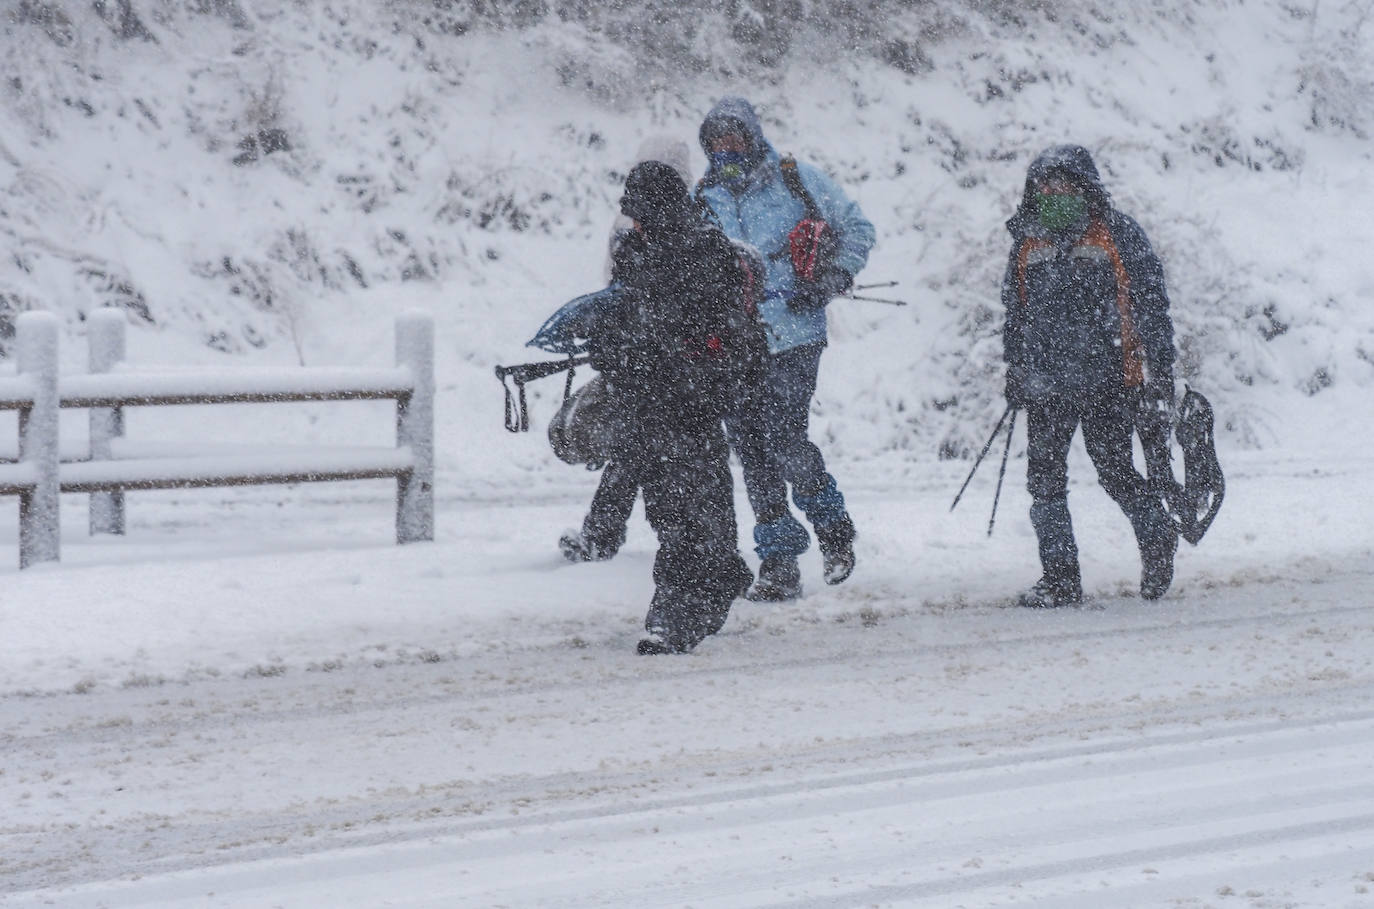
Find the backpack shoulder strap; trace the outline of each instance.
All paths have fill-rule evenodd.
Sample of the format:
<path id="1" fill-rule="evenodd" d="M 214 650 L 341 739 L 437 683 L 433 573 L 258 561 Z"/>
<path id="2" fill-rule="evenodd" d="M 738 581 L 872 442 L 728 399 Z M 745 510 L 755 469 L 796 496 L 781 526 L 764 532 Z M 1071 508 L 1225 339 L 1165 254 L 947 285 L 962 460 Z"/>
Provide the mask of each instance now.
<path id="1" fill-rule="evenodd" d="M 808 218 L 822 220 L 822 216 L 814 199 L 804 185 L 799 173 L 795 157 L 790 154 L 780 157 L 780 167 L 784 183 L 792 194 L 803 203 Z"/>

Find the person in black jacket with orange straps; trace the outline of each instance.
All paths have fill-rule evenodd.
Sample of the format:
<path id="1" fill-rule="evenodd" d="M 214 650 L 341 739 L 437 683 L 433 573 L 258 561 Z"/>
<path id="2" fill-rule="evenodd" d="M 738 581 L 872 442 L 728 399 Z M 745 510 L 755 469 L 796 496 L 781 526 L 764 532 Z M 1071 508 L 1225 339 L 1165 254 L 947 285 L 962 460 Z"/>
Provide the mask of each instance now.
<path id="1" fill-rule="evenodd" d="M 1082 589 L 1078 553 L 1067 504 L 1067 451 L 1078 425 L 1102 486 L 1131 520 L 1142 560 L 1141 595 L 1148 600 L 1163 596 L 1172 581 L 1177 532 L 1161 499 L 1133 464 L 1132 436 L 1141 410 L 1168 411 L 1174 404 L 1174 341 L 1162 266 L 1138 223 L 1112 206 L 1088 150 L 1069 144 L 1044 151 L 1030 166 L 1021 205 L 1007 226 L 1014 239 L 1002 291 L 1007 402 L 1028 412 L 1028 484 L 1032 499 L 1030 517 L 1037 535 L 1043 577 L 1017 601 L 1024 606 L 1049 607 L 1081 603 Z"/>
<path id="2" fill-rule="evenodd" d="M 741 283 L 737 252 L 722 232 L 705 221 L 682 179 L 669 165 L 653 161 L 639 164 L 628 175 L 620 206 L 636 226 L 614 252 L 613 277 L 625 290 L 615 311 L 600 318 L 589 339 L 592 364 L 602 375 L 624 423 L 616 435 L 614 459 L 632 469 L 642 483 L 646 514 L 660 541 L 654 565 L 655 592 L 645 623 L 647 635 L 637 646 L 640 654 L 685 653 L 723 626 L 733 600 L 747 590 L 754 578 L 738 551 L 738 535 L 722 417 L 740 393 L 741 384 L 756 380 L 764 342 L 757 324 L 738 306 Z"/>

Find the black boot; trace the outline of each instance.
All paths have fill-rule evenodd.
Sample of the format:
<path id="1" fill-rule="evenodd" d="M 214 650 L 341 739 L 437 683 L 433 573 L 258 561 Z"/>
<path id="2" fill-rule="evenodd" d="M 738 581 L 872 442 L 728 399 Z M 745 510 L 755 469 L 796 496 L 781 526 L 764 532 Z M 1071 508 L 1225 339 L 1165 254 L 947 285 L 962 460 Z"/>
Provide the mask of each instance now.
<path id="1" fill-rule="evenodd" d="M 574 530 L 568 530 L 559 538 L 559 548 L 565 558 L 572 563 L 607 560 L 614 557 L 619 547 L 600 544 L 582 532 Z"/>
<path id="2" fill-rule="evenodd" d="M 766 557 L 761 563 L 757 580 L 745 595 L 746 599 L 755 602 L 785 602 L 795 600 L 801 597 L 802 591 L 799 568 L 795 557 Z"/>
<path id="3" fill-rule="evenodd" d="M 636 652 L 640 655 L 661 655 L 683 653 L 689 652 L 694 645 L 686 645 L 662 629 L 655 628 L 649 631 L 647 635 L 638 642 Z"/>
<path id="4" fill-rule="evenodd" d="M 855 566 L 853 543 L 856 533 L 851 519 L 847 515 L 839 521 L 814 529 L 823 557 L 824 577 L 827 584 L 836 585 L 846 580 L 852 572 Z"/>
<path id="5" fill-rule="evenodd" d="M 1017 605 L 1029 608 L 1056 608 L 1081 604 L 1083 599 L 1081 583 L 1076 580 L 1051 578 L 1047 573 L 1034 586 L 1018 595 Z"/>
<path id="6" fill-rule="evenodd" d="M 710 590 L 692 590 L 671 586 L 661 586 L 656 589 L 645 623 L 647 635 L 637 644 L 637 654 L 646 655 L 689 653 L 706 638 L 718 632 L 728 617 L 730 606 L 741 580 L 732 570 L 729 583 L 735 585 L 726 593 Z M 740 558 L 739 563 L 747 575 L 747 568 Z"/>
<path id="7" fill-rule="evenodd" d="M 1172 582 L 1174 570 L 1173 560 L 1177 548 L 1178 536 L 1171 530 L 1166 534 L 1161 534 L 1148 544 L 1141 546 L 1142 570 L 1140 589 L 1142 598 L 1148 600 L 1160 599 L 1168 590 Z"/>

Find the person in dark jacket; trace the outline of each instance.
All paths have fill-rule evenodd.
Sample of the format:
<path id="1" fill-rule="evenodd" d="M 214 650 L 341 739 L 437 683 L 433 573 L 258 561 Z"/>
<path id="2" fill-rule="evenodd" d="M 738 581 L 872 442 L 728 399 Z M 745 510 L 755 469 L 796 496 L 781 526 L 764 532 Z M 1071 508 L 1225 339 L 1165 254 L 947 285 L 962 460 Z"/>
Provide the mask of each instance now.
<path id="1" fill-rule="evenodd" d="M 842 583 L 853 571 L 855 526 L 818 447 L 808 437 L 809 409 L 816 389 L 820 357 L 827 340 L 826 307 L 832 298 L 849 290 L 875 242 L 875 230 L 859 208 L 830 177 L 810 164 L 793 162 L 800 193 L 784 175 L 784 161 L 766 140 L 753 107 L 744 98 L 726 97 L 714 106 L 700 127 L 700 142 L 711 163 L 696 192 L 731 239 L 753 246 L 761 253 L 766 271 L 758 313 L 765 326 L 768 348 L 768 374 L 761 385 L 742 399 L 727 420 L 731 441 L 742 462 L 746 490 L 755 516 L 754 541 L 761 561 L 757 586 L 748 594 L 751 600 L 786 601 L 801 595 L 798 558 L 811 544 L 805 527 L 792 515 L 787 502 L 787 485 L 791 484 L 793 499 L 812 525 L 822 552 L 827 583 Z M 810 217 L 825 221 L 834 237 L 820 252 L 810 278 L 801 277 L 794 266 L 788 237 L 799 222 Z"/>
<path id="2" fill-rule="evenodd" d="M 625 290 L 616 311 L 598 320 L 589 340 L 592 365 L 600 372 L 624 422 L 615 435 L 613 461 L 624 464 L 642 483 L 646 514 L 660 541 L 654 565 L 655 591 L 645 624 L 648 635 L 637 645 L 640 654 L 686 653 L 724 624 L 733 600 L 747 590 L 754 577 L 740 556 L 727 449 L 721 420 L 741 381 L 748 381 L 749 363 L 761 356 L 736 303 L 740 284 L 736 252 L 727 237 L 703 219 L 682 178 L 666 163 L 645 161 L 630 171 L 619 206 L 635 227 L 614 252 L 613 277 Z"/>
<path id="3" fill-rule="evenodd" d="M 1007 402 L 1028 411 L 1028 485 L 1032 500 L 1030 515 L 1037 536 L 1043 577 L 1018 599 L 1024 606 L 1049 607 L 1077 604 L 1083 599 L 1079 562 L 1067 501 L 1067 451 L 1079 425 L 1102 486 L 1132 523 L 1142 560 L 1141 595 L 1149 600 L 1163 596 L 1171 583 L 1178 536 L 1163 504 L 1133 463 L 1132 436 L 1141 410 L 1167 411 L 1173 407 L 1175 348 L 1162 266 L 1139 224 L 1113 207 L 1088 150 L 1069 144 L 1044 151 L 1029 167 L 1021 206 L 1007 224 L 1013 240 L 1002 291 Z"/>
<path id="4" fill-rule="evenodd" d="M 580 528 L 565 531 L 559 538 L 559 549 L 567 560 L 574 563 L 606 560 L 614 557 L 626 539 L 627 526 L 639 488 L 638 479 L 625 464 L 611 461 L 606 463 L 590 506 Z M 691 180 L 690 150 L 686 141 L 664 134 L 655 134 L 646 138 L 639 147 L 634 164 L 657 161 L 671 165 L 686 184 Z M 634 229 L 632 220 L 620 212 L 612 223 L 606 255 L 605 277 L 608 282 L 613 279 L 614 255 L 619 245 Z"/>

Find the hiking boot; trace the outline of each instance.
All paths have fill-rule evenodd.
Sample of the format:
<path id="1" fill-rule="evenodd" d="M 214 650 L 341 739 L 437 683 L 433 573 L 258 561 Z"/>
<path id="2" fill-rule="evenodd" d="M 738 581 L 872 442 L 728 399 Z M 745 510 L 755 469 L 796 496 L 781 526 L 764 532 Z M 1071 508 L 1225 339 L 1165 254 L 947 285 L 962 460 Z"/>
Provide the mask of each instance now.
<path id="1" fill-rule="evenodd" d="M 661 655 L 679 652 L 671 647 L 665 637 L 659 633 L 651 633 L 638 642 L 636 649 L 638 655 Z"/>
<path id="2" fill-rule="evenodd" d="M 794 557 L 770 557 L 762 561 L 756 582 L 745 594 L 745 598 L 753 602 L 786 602 L 801 598 L 802 590 L 798 563 Z"/>
<path id="3" fill-rule="evenodd" d="M 1142 570 L 1140 589 L 1142 598 L 1148 600 L 1160 599 L 1168 590 L 1172 582 L 1174 570 L 1173 560 L 1177 546 L 1178 538 L 1176 534 L 1170 533 L 1157 545 L 1141 548 Z"/>
<path id="4" fill-rule="evenodd" d="M 565 558 L 572 563 L 608 560 L 616 554 L 618 547 L 613 548 L 599 545 L 580 531 L 568 530 L 559 538 L 559 548 Z"/>
<path id="5" fill-rule="evenodd" d="M 836 585 L 846 580 L 854 570 L 855 562 L 853 543 L 855 532 L 852 521 L 847 517 L 825 527 L 816 529 L 816 535 L 823 558 L 823 566 L 824 578 L 827 584 Z"/>
<path id="6" fill-rule="evenodd" d="M 1075 582 L 1065 582 L 1053 580 L 1044 575 L 1034 586 L 1018 595 L 1016 602 L 1018 606 L 1029 608 L 1057 608 L 1082 604 L 1083 599 L 1081 585 Z"/>
<path id="7" fill-rule="evenodd" d="M 851 542 L 833 550 L 822 547 L 824 578 L 827 584 L 834 585 L 840 584 L 850 576 L 855 566 L 855 557 Z"/>
<path id="8" fill-rule="evenodd" d="M 677 634 L 662 626 L 653 626 L 648 629 L 648 634 L 637 643 L 636 654 L 643 655 L 681 654 L 690 652 L 704 638 Z"/>

